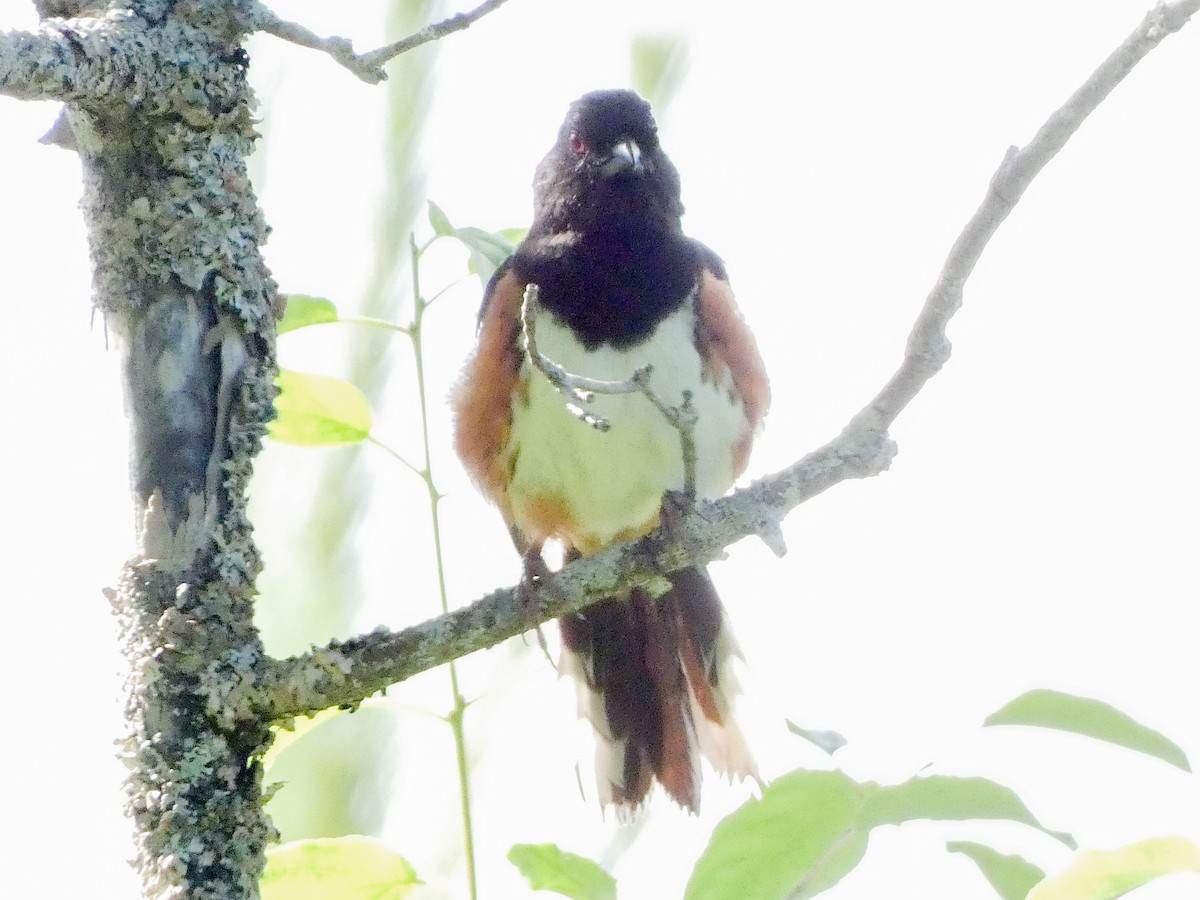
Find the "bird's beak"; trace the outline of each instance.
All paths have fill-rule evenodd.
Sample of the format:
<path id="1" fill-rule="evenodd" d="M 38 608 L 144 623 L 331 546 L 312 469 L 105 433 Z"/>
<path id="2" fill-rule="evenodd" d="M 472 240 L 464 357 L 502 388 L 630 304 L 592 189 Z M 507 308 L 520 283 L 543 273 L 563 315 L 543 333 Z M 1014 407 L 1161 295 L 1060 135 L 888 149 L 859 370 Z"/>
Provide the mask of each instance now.
<path id="1" fill-rule="evenodd" d="M 601 171 L 604 176 L 610 177 L 622 174 L 641 174 L 644 170 L 641 151 L 637 143 L 631 139 L 624 139 L 615 144 L 610 152 L 609 157 L 601 167 Z"/>

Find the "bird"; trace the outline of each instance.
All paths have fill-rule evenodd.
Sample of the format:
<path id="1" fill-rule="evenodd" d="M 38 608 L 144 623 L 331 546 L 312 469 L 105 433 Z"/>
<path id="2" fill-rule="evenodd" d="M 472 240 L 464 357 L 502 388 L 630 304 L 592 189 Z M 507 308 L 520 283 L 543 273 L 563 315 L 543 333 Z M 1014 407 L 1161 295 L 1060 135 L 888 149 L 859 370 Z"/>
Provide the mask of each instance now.
<path id="1" fill-rule="evenodd" d="M 712 250 L 683 233 L 680 175 L 662 148 L 651 106 L 632 90 L 612 89 L 589 92 L 571 104 L 553 146 L 534 171 L 532 225 L 523 240 L 489 279 L 478 317 L 476 342 L 451 393 L 455 449 L 476 486 L 500 510 L 517 549 L 535 571 L 548 540 L 560 543 L 567 561 L 649 534 L 663 519 L 664 498 L 678 497 L 685 487 L 685 466 L 677 427 L 642 393 L 597 394 L 588 411 L 609 423 L 606 431 L 582 422 L 526 352 L 520 309 L 527 284 L 539 289 L 533 313 L 538 352 L 576 377 L 621 381 L 647 365 L 650 389 L 667 404 L 677 406 L 687 391 L 694 414 L 694 490 L 698 499 L 715 499 L 728 491 L 743 471 L 770 404 L 770 384 L 755 340 L 736 304 L 724 263 Z M 758 778 L 754 759 L 733 713 L 740 687 L 731 664 L 742 656 L 707 570 L 694 566 L 669 574 L 670 588 L 657 598 L 638 588 L 562 617 L 559 672 L 575 680 L 579 712 L 595 728 L 597 793 L 602 808 L 629 819 L 642 808 L 656 782 L 682 808 L 696 814 L 701 801 L 701 756 L 728 779 Z"/>

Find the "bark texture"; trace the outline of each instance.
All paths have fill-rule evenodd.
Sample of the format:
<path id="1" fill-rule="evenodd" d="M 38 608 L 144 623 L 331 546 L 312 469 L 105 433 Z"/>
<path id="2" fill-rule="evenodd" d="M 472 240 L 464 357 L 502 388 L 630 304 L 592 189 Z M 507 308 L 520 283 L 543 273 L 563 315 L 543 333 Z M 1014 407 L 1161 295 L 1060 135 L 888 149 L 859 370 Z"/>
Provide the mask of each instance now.
<path id="1" fill-rule="evenodd" d="M 137 549 L 109 598 L 119 619 L 129 671 L 123 757 L 128 765 L 127 806 L 136 829 L 136 864 L 146 897 L 239 898 L 256 897 L 267 844 L 274 833 L 262 807 L 261 767 L 256 760 L 270 741 L 267 723 L 228 704 L 233 686 L 256 682 L 264 658 L 252 618 L 253 583 L 260 567 L 245 509 L 246 485 L 272 407 L 275 287 L 258 252 L 266 233 L 244 166 L 255 137 L 242 43 L 246 10 L 231 2 L 131 3 L 92 18 L 44 21 L 38 33 L 0 35 L 0 91 L 21 97 L 64 100 L 67 106 L 53 138 L 79 152 L 84 173 L 83 206 L 94 269 L 94 302 L 122 355 L 131 437 L 131 482 L 136 512 Z M 75 11 L 69 6 L 49 4 L 43 12 Z"/>

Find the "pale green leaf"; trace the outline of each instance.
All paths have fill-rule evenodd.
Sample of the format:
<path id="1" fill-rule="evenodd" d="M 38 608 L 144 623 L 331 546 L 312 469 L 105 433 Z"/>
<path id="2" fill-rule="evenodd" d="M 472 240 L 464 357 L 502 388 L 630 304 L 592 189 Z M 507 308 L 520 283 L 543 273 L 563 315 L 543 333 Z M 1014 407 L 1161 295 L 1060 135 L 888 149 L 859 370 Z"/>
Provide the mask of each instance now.
<path id="1" fill-rule="evenodd" d="M 500 229 L 496 234 L 514 248 L 524 240 L 528 233 L 528 228 L 524 227 L 515 227 L 511 228 Z"/>
<path id="2" fill-rule="evenodd" d="M 302 327 L 338 321 L 338 312 L 333 302 L 327 299 L 300 294 L 287 295 L 284 315 L 277 324 L 277 333 L 282 334 Z"/>
<path id="3" fill-rule="evenodd" d="M 494 272 L 512 253 L 514 246 L 500 234 L 487 232 L 473 226 L 456 229 L 454 234 L 467 248 L 470 254 L 469 270 L 486 282 Z"/>
<path id="4" fill-rule="evenodd" d="M 507 857 L 519 870 L 535 891 L 551 891 L 576 900 L 615 900 L 617 893 L 615 879 L 597 864 L 589 859 L 560 849 L 553 844 L 520 844 L 512 846 Z"/>
<path id="5" fill-rule="evenodd" d="M 702 856 L 696 864 L 685 893 L 686 900 L 775 900 L 782 897 L 808 899 L 833 886 L 856 866 L 866 852 L 870 830 L 881 825 L 899 825 L 912 820 L 1005 819 L 1032 826 L 1073 847 L 1071 836 L 1045 830 L 1013 791 L 986 779 L 937 776 L 918 777 L 897 785 L 855 782 L 840 771 L 795 770 L 766 786 L 760 799 L 751 799 L 717 825 Z"/>
<path id="6" fill-rule="evenodd" d="M 361 836 L 326 838 L 292 842 L 268 851 L 266 869 L 261 882 L 261 900 L 399 900 L 413 896 L 413 888 L 421 884 L 412 868 L 404 858 L 374 839 Z"/>
<path id="7" fill-rule="evenodd" d="M 349 713 L 337 707 L 331 707 L 317 713 L 311 717 L 300 717 L 290 721 L 290 727 L 273 727 L 274 736 L 270 747 L 262 758 L 263 772 L 269 774 L 271 768 L 283 753 L 298 741 L 334 717 Z"/>
<path id="8" fill-rule="evenodd" d="M 868 846 L 869 832 L 855 828 L 850 828 L 837 837 L 829 846 L 824 856 L 816 861 L 787 895 L 788 900 L 809 900 L 834 886 L 858 865 L 865 855 Z"/>
<path id="9" fill-rule="evenodd" d="M 656 32 L 635 35 L 631 41 L 630 52 L 633 85 L 636 91 L 650 103 L 661 121 L 668 104 L 678 91 L 689 68 L 689 46 L 687 38 L 683 33 L 671 33 Z"/>
<path id="10" fill-rule="evenodd" d="M 428 201 L 428 216 L 429 222 L 435 234 L 443 237 L 454 236 L 455 230 L 453 226 L 445 213 L 437 204 L 432 201 Z"/>
<path id="11" fill-rule="evenodd" d="M 982 777 L 931 776 L 917 777 L 896 785 L 867 784 L 861 821 L 866 828 L 882 824 L 897 824 L 918 819 L 945 820 L 992 819 L 1009 820 L 1035 827 L 1070 847 L 1076 846 L 1071 835 L 1048 830 L 1033 816 L 1024 803 L 1011 789 Z"/>
<path id="12" fill-rule="evenodd" d="M 1028 900 L 1113 900 L 1163 875 L 1180 872 L 1200 872 L 1200 847 L 1185 839 L 1177 837 L 1163 837 L 1144 841 L 1111 851 L 1085 851 L 1080 853 L 1066 870 L 1041 882 L 1028 895 Z"/>
<path id="13" fill-rule="evenodd" d="M 785 720 L 788 730 L 792 733 L 808 741 L 826 753 L 832 755 L 847 744 L 847 740 L 839 733 L 835 731 L 803 728 L 790 720 Z"/>
<path id="14" fill-rule="evenodd" d="M 476 227 L 455 228 L 445 213 L 436 203 L 428 201 L 429 222 L 437 237 L 453 237 L 462 243 L 469 251 L 468 270 L 473 274 L 478 274 L 485 283 L 489 280 L 494 271 L 512 254 L 515 247 L 525 236 L 527 229 L 506 229 L 496 232 L 488 232 Z"/>
<path id="15" fill-rule="evenodd" d="M 1003 900 L 1026 900 L 1030 890 L 1044 878 L 1045 872 L 1020 856 L 1003 854 L 991 847 L 973 842 L 957 841 L 947 843 L 947 851 L 963 854 L 971 859 Z"/>
<path id="16" fill-rule="evenodd" d="M 717 825 L 705 850 L 697 862 L 686 889 L 685 900 L 776 900 L 798 890 L 801 897 L 809 897 L 835 884 L 858 863 L 866 849 L 867 835 L 855 828 L 862 801 L 862 787 L 839 771 L 797 770 L 775 780 L 764 789 L 761 798 L 749 800 Z"/>
<path id="17" fill-rule="evenodd" d="M 1138 722 L 1123 712 L 1101 701 L 1046 689 L 1036 689 L 1023 694 L 988 717 L 983 725 L 1027 725 L 1076 733 L 1111 743 L 1158 758 L 1185 771 L 1191 771 L 1187 756 L 1180 747 L 1160 733 Z"/>
<path id="18" fill-rule="evenodd" d="M 303 446 L 319 446 L 358 443 L 368 437 L 372 423 L 372 414 L 366 398 L 357 388 L 342 380 L 283 369 L 278 373 L 276 383 L 281 392 L 275 401 L 277 418 L 268 425 L 269 436 L 281 442 Z"/>

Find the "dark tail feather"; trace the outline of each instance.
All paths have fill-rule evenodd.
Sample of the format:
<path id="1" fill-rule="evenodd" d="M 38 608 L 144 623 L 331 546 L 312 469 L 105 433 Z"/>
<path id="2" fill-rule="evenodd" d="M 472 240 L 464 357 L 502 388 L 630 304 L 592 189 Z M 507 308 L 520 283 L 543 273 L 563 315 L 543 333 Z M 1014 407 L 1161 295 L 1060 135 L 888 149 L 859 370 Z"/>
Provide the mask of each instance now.
<path id="1" fill-rule="evenodd" d="M 580 714 L 591 721 L 597 734 L 597 782 L 602 805 L 616 804 L 620 816 L 632 812 L 643 802 L 656 779 L 677 803 L 694 812 L 700 807 L 700 757 L 702 753 L 718 771 L 731 776 L 754 776 L 755 767 L 729 707 L 738 690 L 725 665 L 738 653 L 714 587 L 703 569 L 689 569 L 671 575 L 672 590 L 656 600 L 637 589 L 627 598 L 603 601 L 560 620 L 564 649 L 560 670 L 576 678 Z"/>

